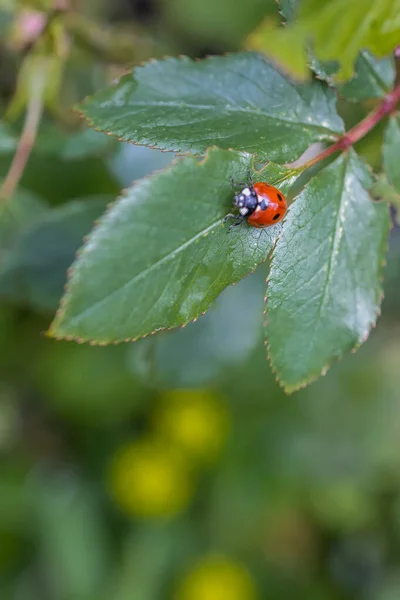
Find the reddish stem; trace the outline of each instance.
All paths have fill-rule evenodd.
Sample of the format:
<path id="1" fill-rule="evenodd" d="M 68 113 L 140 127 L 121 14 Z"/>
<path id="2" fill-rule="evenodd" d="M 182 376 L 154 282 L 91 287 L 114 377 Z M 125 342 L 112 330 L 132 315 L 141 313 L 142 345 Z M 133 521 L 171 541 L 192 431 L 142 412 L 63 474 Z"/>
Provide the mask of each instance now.
<path id="1" fill-rule="evenodd" d="M 18 146 L 11 165 L 6 177 L 0 190 L 0 204 L 7 201 L 13 194 L 21 178 L 35 142 L 37 133 L 41 118 L 43 106 L 41 95 L 41 89 L 36 95 L 32 95 L 29 99 L 23 131 L 18 143 Z"/>
<path id="2" fill-rule="evenodd" d="M 393 112 L 400 101 L 400 84 L 385 96 L 381 102 L 370 114 L 342 136 L 337 141 L 300 167 L 302 171 L 307 169 L 328 157 L 337 152 L 346 150 L 353 145 L 363 137 L 372 129 L 387 115 Z"/>

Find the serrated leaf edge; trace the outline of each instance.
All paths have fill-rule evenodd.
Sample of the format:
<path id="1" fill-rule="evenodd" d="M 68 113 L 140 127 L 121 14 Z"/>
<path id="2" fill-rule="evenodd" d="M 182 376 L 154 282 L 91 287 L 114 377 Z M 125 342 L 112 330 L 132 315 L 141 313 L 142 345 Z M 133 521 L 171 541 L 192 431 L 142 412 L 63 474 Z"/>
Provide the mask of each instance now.
<path id="1" fill-rule="evenodd" d="M 131 140 L 127 140 L 114 133 L 105 130 L 95 126 L 93 120 L 86 115 L 83 109 L 85 105 L 100 93 L 113 86 L 110 86 L 85 97 L 81 102 L 73 106 L 73 110 L 78 113 L 81 119 L 93 130 L 102 133 L 123 143 L 131 144 L 135 146 L 144 147 L 181 156 L 193 155 L 199 157 L 205 155 L 192 149 L 185 151 L 177 151 L 160 145 L 156 145 L 144 142 L 139 142 Z M 158 63 L 162 61 L 175 61 L 180 60 L 188 62 L 201 62 L 210 61 L 224 57 L 233 57 L 237 55 L 237 52 L 228 52 L 218 55 L 207 55 L 201 58 L 192 58 L 186 55 L 170 56 L 168 55 L 161 58 L 152 58 L 135 65 L 133 69 L 143 68 L 152 63 Z M 248 50 L 244 53 L 257 55 L 282 75 L 282 77 L 289 78 L 294 84 L 295 82 L 281 66 L 261 52 Z M 252 156 L 266 162 L 273 162 L 276 164 L 284 166 L 291 163 L 272 161 L 264 155 L 253 151 Z M 329 130 L 333 134 L 322 138 L 327 141 L 337 140 L 340 136 L 340 133 Z M 231 150 L 237 152 L 245 152 L 245 149 L 233 148 L 224 148 L 213 145 L 206 149 L 217 147 L 222 150 Z M 336 88 L 323 79 L 321 79 L 314 74 L 314 78 L 323 82 L 330 88 L 338 92 Z M 113 85 L 117 86 L 122 78 L 130 75 L 132 71 L 129 72 L 114 80 Z M 302 155 L 299 155 L 296 160 Z"/>
<path id="2" fill-rule="evenodd" d="M 58 321 L 62 320 L 69 302 L 71 294 L 69 287 L 74 273 L 74 266 L 76 261 L 82 254 L 85 250 L 87 242 L 93 233 L 100 225 L 114 206 L 116 202 L 138 185 L 142 185 L 143 181 L 149 180 L 154 176 L 167 171 L 174 165 L 191 157 L 196 165 L 200 167 L 206 163 L 212 153 L 216 151 L 225 152 L 232 152 L 236 154 L 247 154 L 251 159 L 251 165 L 254 174 L 261 173 L 271 163 L 268 163 L 259 170 L 254 168 L 255 157 L 249 153 L 232 149 L 226 150 L 213 146 L 208 149 L 206 154 L 200 161 L 195 155 L 187 155 L 183 158 L 178 158 L 174 160 L 168 165 L 163 168 L 157 170 L 148 175 L 133 182 L 131 186 L 122 190 L 120 195 L 113 201 L 108 204 L 105 211 L 101 217 L 95 221 L 92 230 L 83 240 L 83 244 L 78 250 L 74 261 L 71 266 L 67 271 L 67 280 L 64 287 L 64 292 L 54 318 L 51 323 L 47 331 L 43 332 L 44 336 L 60 341 L 62 340 L 75 342 L 79 344 L 87 343 L 93 346 L 101 346 L 116 345 L 122 343 L 133 343 L 162 331 L 168 331 L 180 328 L 185 328 L 188 324 L 196 322 L 200 317 L 205 315 L 207 311 L 202 312 L 196 317 L 191 319 L 179 326 L 165 327 L 157 329 L 147 334 L 133 338 L 127 338 L 116 340 L 92 340 L 72 335 L 59 335 L 54 332 Z M 256 264 L 253 269 L 246 274 L 237 281 L 230 284 L 231 287 L 249 275 L 253 274 L 257 267 L 267 261 L 270 257 L 277 240 L 278 234 L 271 249 L 266 255 L 264 260 Z"/>
<path id="3" fill-rule="evenodd" d="M 390 205 L 386 203 L 388 218 L 388 231 L 381 249 L 383 257 L 379 269 L 379 285 L 377 303 L 378 308 L 373 322 L 362 339 L 343 351 L 340 355 L 332 358 L 320 371 L 301 381 L 295 385 L 287 385 L 283 380 L 279 378 L 276 368 L 274 366 L 270 351 L 270 346 L 267 338 L 264 339 L 264 345 L 266 349 L 266 357 L 277 382 L 283 389 L 286 394 L 289 395 L 304 388 L 318 379 L 322 376 L 325 376 L 332 365 L 342 360 L 343 356 L 347 352 L 355 353 L 359 349 L 362 344 L 366 342 L 371 332 L 376 326 L 377 321 L 381 314 L 381 307 L 384 297 L 383 283 L 384 279 L 384 270 L 387 263 L 386 258 L 389 242 L 389 234 L 393 226 L 390 211 Z M 264 297 L 264 312 L 263 310 L 264 320 L 263 325 L 265 334 L 268 323 L 267 311 L 269 275 L 266 280 L 266 291 Z M 273 256 L 279 237 L 278 235 L 270 254 L 272 260 Z M 363 161 L 368 170 L 372 173 L 372 168 Z M 308 186 L 314 177 L 312 177 L 304 187 L 302 191 Z M 371 202 L 375 202 L 367 189 L 366 190 L 371 199 Z"/>

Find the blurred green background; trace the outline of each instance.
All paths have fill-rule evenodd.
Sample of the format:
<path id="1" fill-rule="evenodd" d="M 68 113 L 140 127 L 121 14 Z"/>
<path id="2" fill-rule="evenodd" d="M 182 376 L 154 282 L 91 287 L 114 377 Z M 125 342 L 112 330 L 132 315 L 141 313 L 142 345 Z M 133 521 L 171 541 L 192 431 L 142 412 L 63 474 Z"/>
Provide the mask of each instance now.
<path id="1" fill-rule="evenodd" d="M 50 340 L 43 335 L 57 306 L 68 267 L 93 221 L 124 186 L 168 164 L 173 155 L 113 142 L 99 133 L 65 130 L 70 104 L 110 82 L 123 68 L 74 40 L 65 74 L 58 115 L 46 114 L 37 145 L 22 179 L 21 202 L 49 211 L 18 238 L 16 260 L 0 278 L 0 600 L 396 600 L 400 599 L 400 240 L 397 229 L 392 230 L 382 316 L 366 345 L 331 368 L 325 377 L 289 398 L 280 389 L 265 358 L 262 327 L 266 266 L 224 292 L 207 315 L 184 329 L 163 333 L 132 344 L 100 348 Z M 79 10 L 102 27 L 132 27 L 137 35 L 133 50 L 138 59 L 181 53 L 197 57 L 240 49 L 248 33 L 267 16 L 277 14 L 274 0 L 95 0 L 80 3 Z M 14 88 L 18 63 L 4 46 L 0 55 L 0 103 L 4 107 Z M 359 149 L 375 169 L 380 167 L 381 128 L 360 142 Z M 363 117 L 368 107 L 341 103 L 340 111 L 349 126 Z M 6 174 L 11 154 L 0 151 L 0 177 Z"/>

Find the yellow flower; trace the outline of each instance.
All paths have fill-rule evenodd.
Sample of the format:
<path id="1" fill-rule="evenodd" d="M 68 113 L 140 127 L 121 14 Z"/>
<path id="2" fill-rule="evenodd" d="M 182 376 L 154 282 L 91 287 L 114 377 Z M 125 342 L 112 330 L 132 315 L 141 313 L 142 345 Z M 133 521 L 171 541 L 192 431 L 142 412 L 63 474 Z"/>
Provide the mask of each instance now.
<path id="1" fill-rule="evenodd" d="M 254 582 L 247 570 L 242 565 L 229 558 L 216 556 L 205 558 L 191 569 L 186 575 L 178 587 L 175 595 L 174 600 L 256 600 L 258 596 Z"/>
<path id="2" fill-rule="evenodd" d="M 143 518 L 170 517 L 185 509 L 193 494 L 193 481 L 185 461 L 177 452 L 156 438 L 146 438 L 130 444 L 117 452 L 111 464 L 109 475 L 109 483 L 111 492 L 117 504 L 126 512 L 134 517 Z"/>
<path id="3" fill-rule="evenodd" d="M 175 390 L 163 394 L 161 404 L 155 415 L 155 426 L 157 431 L 167 439 L 173 442 L 184 451 L 190 453 L 198 459 L 208 461 L 215 459 L 220 453 L 228 435 L 229 427 L 229 416 L 220 398 L 208 390 L 189 389 L 185 390 Z"/>

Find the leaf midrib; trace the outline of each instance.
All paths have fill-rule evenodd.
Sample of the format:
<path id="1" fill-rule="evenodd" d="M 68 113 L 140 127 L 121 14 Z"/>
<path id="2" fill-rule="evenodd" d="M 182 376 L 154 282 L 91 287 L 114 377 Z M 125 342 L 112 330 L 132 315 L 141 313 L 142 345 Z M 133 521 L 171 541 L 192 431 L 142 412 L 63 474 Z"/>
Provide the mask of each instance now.
<path id="1" fill-rule="evenodd" d="M 325 133 L 328 132 L 333 133 L 335 137 L 339 135 L 338 131 L 312 123 L 306 121 L 286 119 L 281 116 L 273 115 L 260 109 L 254 109 L 246 107 L 236 109 L 233 107 L 225 107 L 224 111 L 220 110 L 217 117 L 224 116 L 228 112 L 235 114 L 247 113 L 257 116 L 258 118 L 263 117 L 270 120 L 279 121 L 286 124 L 297 125 L 310 129 L 314 129 Z M 139 103 L 139 102 L 129 103 L 128 107 L 149 108 L 168 107 L 180 109 L 193 109 L 216 112 L 216 106 L 208 105 L 195 104 L 160 101 L 155 101 Z M 127 118 L 132 117 L 132 110 L 114 117 L 114 122 Z M 91 117 L 87 114 L 89 121 L 92 121 Z M 83 106 L 83 112 L 85 115 L 85 106 Z M 153 126 L 155 130 L 160 126 Z M 191 125 L 190 122 L 186 124 Z M 182 126 L 181 123 L 178 127 Z M 164 125 L 160 125 L 162 128 Z"/>
<path id="2" fill-rule="evenodd" d="M 317 334 L 317 330 L 319 330 L 321 325 L 321 319 L 323 307 L 326 301 L 327 293 L 331 284 L 332 276 L 332 264 L 334 251 L 337 246 L 337 239 L 340 228 L 340 224 L 342 220 L 341 215 L 341 207 L 343 199 L 343 193 L 348 164 L 343 164 L 344 171 L 341 188 L 340 199 L 338 205 L 336 217 L 334 223 L 334 233 L 330 249 L 326 276 L 322 292 L 315 319 L 315 324 L 312 336 L 307 352 L 308 358 L 314 346 L 315 339 Z M 340 244 L 340 238 L 339 240 L 339 246 Z"/>

